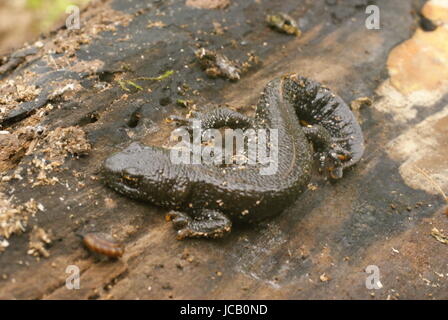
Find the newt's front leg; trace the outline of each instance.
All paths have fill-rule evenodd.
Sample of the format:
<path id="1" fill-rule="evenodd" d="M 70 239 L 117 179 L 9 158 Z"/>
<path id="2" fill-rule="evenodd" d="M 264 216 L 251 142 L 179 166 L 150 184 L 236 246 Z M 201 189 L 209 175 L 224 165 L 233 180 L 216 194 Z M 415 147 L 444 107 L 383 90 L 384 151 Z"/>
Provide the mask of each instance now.
<path id="1" fill-rule="evenodd" d="M 203 209 L 192 215 L 186 213 L 177 211 L 171 211 L 167 216 L 167 220 L 172 221 L 174 228 L 178 230 L 177 238 L 180 240 L 186 238 L 198 238 L 202 237 L 209 238 L 220 238 L 231 231 L 232 223 L 226 215 L 219 211 L 208 209 Z"/>

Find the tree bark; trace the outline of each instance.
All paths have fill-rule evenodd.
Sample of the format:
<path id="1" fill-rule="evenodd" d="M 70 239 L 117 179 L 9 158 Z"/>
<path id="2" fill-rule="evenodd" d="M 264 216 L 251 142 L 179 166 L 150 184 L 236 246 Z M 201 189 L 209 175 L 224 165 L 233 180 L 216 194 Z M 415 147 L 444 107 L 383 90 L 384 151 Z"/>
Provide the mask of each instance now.
<path id="1" fill-rule="evenodd" d="M 391 238 L 396 242 L 419 243 L 418 251 L 434 270 L 446 271 L 446 247 L 428 236 L 424 221 L 438 216 L 444 203 L 440 197 L 409 187 L 400 176 L 397 162 L 384 153 L 384 146 L 414 125 L 394 123 L 387 114 L 366 106 L 359 111 L 367 147 L 364 159 L 338 183 L 330 183 L 315 172 L 311 187 L 281 216 L 257 225 L 236 228 L 225 239 L 176 241 L 173 227 L 163 219 L 166 211 L 122 196 L 105 187 L 98 175 L 102 163 L 107 156 L 137 140 L 150 145 L 163 145 L 174 127 L 163 120 L 170 114 L 184 115 L 193 105 L 205 108 L 210 104 L 227 104 L 249 114 L 266 82 L 285 73 L 296 72 L 324 83 L 348 103 L 360 97 L 375 97 L 376 88 L 389 77 L 386 64 L 390 50 L 412 36 L 417 26 L 417 16 L 421 3 L 410 0 L 376 2 L 381 9 L 381 30 L 370 30 L 365 27 L 367 1 L 259 1 L 235 0 L 201 8 L 190 6 L 202 2 L 174 0 L 162 1 L 95 1 L 81 13 L 81 30 L 68 30 L 63 27 L 7 58 L 1 70 L 3 96 L 8 98 L 0 114 L 1 129 L 17 135 L 29 126 L 37 129 L 18 139 L 22 156 L 12 162 L 6 158 L 1 189 L 14 206 L 22 205 L 32 198 L 45 209 L 29 216 L 24 233 L 14 233 L 8 240 L 9 245 L 0 256 L 0 297 L 24 299 L 119 299 L 284 298 L 288 299 L 339 298 L 370 298 L 372 290 L 365 289 L 367 265 L 379 265 L 384 288 L 376 292 L 376 298 L 387 298 L 393 288 L 404 298 L 447 297 L 447 282 L 430 289 L 418 276 L 428 271 L 412 250 L 399 252 L 391 262 Z M 252 54 L 262 61 L 242 73 L 239 81 L 208 77 L 198 62 L 194 52 L 199 48 L 214 50 L 241 64 Z M 87 231 L 106 232 L 125 244 L 126 253 L 117 261 L 98 259 L 85 250 L 77 234 Z M 59 141 L 49 139 L 56 129 L 70 127 L 82 128 L 91 147 L 87 155 L 74 156 L 65 146 L 63 158 L 50 158 Z M 303 35 L 297 37 L 276 32 L 265 24 L 265 15 L 274 12 L 286 12 L 298 21 Z M 53 241 L 44 245 L 50 256 L 46 258 L 29 255 L 29 238 L 34 226 L 44 229 Z M 65 285 L 68 265 L 77 265 L 81 272 L 80 290 L 68 290 Z M 39 180 L 41 169 L 35 159 L 58 160 L 62 165 L 44 171 L 48 178 Z M 418 122 L 441 109 L 434 105 L 433 111 L 418 115 Z M 412 206 L 413 221 L 409 222 L 408 206 Z M 180 100 L 190 102 L 187 107 L 179 105 Z M 81 135 L 67 141 L 83 141 Z M 416 201 L 424 204 L 414 209 Z"/>

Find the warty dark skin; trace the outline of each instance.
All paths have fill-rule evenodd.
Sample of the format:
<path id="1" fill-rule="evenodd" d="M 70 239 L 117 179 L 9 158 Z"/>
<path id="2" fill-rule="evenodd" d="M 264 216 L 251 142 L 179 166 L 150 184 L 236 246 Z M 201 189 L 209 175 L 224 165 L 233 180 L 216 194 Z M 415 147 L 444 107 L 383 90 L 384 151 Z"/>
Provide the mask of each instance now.
<path id="1" fill-rule="evenodd" d="M 233 221 L 241 220 L 253 222 L 277 215 L 290 205 L 304 190 L 310 181 L 313 162 L 313 153 L 317 154 L 332 178 L 337 179 L 342 177 L 343 170 L 355 164 L 360 160 L 364 150 L 364 142 L 361 129 L 349 107 L 337 96 L 317 82 L 293 74 L 272 80 L 266 85 L 257 105 L 255 117 L 250 117 L 226 108 L 220 108 L 195 116 L 201 121 L 202 129 L 226 127 L 237 129 L 258 128 L 278 129 L 278 160 L 276 173 L 269 175 L 261 175 L 259 166 L 249 165 L 241 169 L 236 166 L 224 167 L 215 165 L 173 164 L 170 158 L 170 150 L 153 146 L 144 146 L 136 142 L 132 143 L 128 148 L 109 157 L 104 164 L 103 171 L 105 182 L 113 189 L 129 197 L 149 202 L 172 210 L 168 216 L 178 231 L 178 238 L 195 237 L 218 238 L 229 232 Z"/>

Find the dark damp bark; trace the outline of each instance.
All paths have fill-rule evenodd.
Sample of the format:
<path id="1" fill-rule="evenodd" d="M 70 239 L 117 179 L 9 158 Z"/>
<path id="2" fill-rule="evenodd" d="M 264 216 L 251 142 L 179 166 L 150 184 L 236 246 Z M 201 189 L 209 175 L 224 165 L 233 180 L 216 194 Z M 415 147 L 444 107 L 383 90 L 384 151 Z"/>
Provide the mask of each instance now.
<path id="1" fill-rule="evenodd" d="M 163 120 L 170 114 L 184 115 L 193 105 L 206 109 L 212 104 L 227 104 L 249 114 L 265 84 L 274 77 L 293 72 L 321 81 L 349 103 L 356 98 L 366 96 L 373 97 L 376 87 L 387 78 L 386 59 L 392 48 L 412 35 L 419 22 L 416 18 L 420 3 L 412 0 L 385 1 L 263 1 L 232 0 L 225 9 L 201 9 L 188 7 L 180 0 L 156 1 L 96 1 L 81 14 L 82 30 L 70 31 L 62 27 L 21 51 L 6 57 L 0 68 L 2 83 L 11 80 L 24 82 L 25 88 L 36 85 L 36 96 L 14 96 L 0 117 L 1 129 L 14 133 L 27 126 L 42 126 L 47 133 L 59 127 L 79 126 L 86 134 L 92 148 L 89 154 L 78 158 L 68 155 L 60 170 L 47 173 L 59 180 L 57 184 L 32 187 L 38 172 L 27 173 L 40 148 L 24 155 L 3 175 L 10 175 L 21 167 L 24 180 L 1 181 L 1 190 L 18 205 L 33 198 L 46 208 L 30 219 L 25 233 L 11 236 L 9 246 L 0 256 L 0 298 L 298 298 L 370 298 L 362 272 L 367 264 L 382 264 L 390 259 L 390 252 L 374 252 L 368 249 L 388 237 L 400 237 L 412 227 L 404 215 L 388 213 L 397 193 L 403 194 L 402 202 L 434 199 L 429 194 L 408 188 L 397 173 L 397 164 L 379 150 L 407 126 L 396 128 L 386 115 L 365 107 L 361 113 L 367 144 L 365 159 L 338 183 L 330 184 L 316 173 L 313 182 L 319 188 L 305 192 L 282 216 L 258 225 L 235 228 L 229 237 L 216 241 L 176 241 L 173 227 L 163 219 L 166 211 L 119 195 L 105 187 L 98 175 L 102 163 L 107 156 L 134 141 L 162 145 L 173 127 Z M 248 53 L 257 56 L 261 62 L 243 71 L 238 81 L 207 77 L 194 53 L 199 48 L 214 50 L 241 64 L 248 60 Z M 126 253 L 118 261 L 98 261 L 85 250 L 77 234 L 84 232 L 102 232 L 115 235 L 126 247 Z M 302 35 L 297 37 L 273 31 L 265 23 L 266 13 L 284 12 L 298 20 Z M 52 233 L 49 257 L 39 259 L 27 254 L 29 235 L 34 225 Z M 418 274 L 408 275 L 409 281 L 398 282 L 393 272 L 385 272 L 385 279 L 403 296 L 410 298 L 423 297 Z M 365 7 L 374 2 L 381 8 L 382 29 L 378 31 L 365 28 Z M 67 265 L 77 265 L 82 273 L 80 290 L 67 290 L 65 285 Z M 432 216 L 441 203 L 432 202 L 434 207 L 420 207 L 417 219 Z M 432 290 L 433 297 L 446 297 L 446 283 Z M 431 262 L 442 270 L 446 262 L 441 254 Z M 332 278 L 320 277 L 324 273 Z"/>

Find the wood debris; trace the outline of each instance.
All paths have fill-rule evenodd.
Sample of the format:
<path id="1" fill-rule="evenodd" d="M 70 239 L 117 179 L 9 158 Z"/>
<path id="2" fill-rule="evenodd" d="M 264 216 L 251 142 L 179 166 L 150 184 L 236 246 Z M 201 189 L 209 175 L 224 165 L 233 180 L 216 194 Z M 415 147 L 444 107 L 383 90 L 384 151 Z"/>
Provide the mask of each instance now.
<path id="1" fill-rule="evenodd" d="M 443 233 L 436 228 L 433 228 L 431 231 L 431 235 L 438 241 L 444 244 L 448 244 L 448 235 L 443 234 Z"/>
<path id="2" fill-rule="evenodd" d="M 37 256 L 42 256 L 46 258 L 48 258 L 50 255 L 49 251 L 45 248 L 46 245 L 51 243 L 51 239 L 48 233 L 43 229 L 36 226 L 34 226 L 29 238 L 29 250 L 26 252 L 30 255 Z"/>

